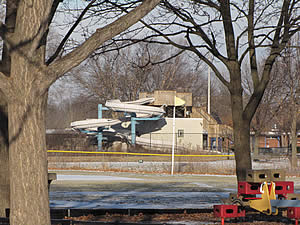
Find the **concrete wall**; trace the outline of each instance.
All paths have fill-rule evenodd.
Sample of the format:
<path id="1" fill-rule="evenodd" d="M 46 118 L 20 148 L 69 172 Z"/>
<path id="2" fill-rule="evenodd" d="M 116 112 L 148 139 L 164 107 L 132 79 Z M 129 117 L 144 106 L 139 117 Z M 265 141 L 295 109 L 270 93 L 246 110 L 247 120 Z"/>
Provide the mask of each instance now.
<path id="1" fill-rule="evenodd" d="M 174 104 L 174 96 L 175 96 L 184 100 L 185 102 L 185 106 L 192 106 L 192 93 L 184 93 L 173 91 L 167 90 L 157 90 L 151 93 L 147 92 L 142 92 L 139 94 L 139 98 L 155 97 L 155 100 L 153 104 L 154 105 L 160 106 L 166 104 L 164 105 L 173 106 Z"/>

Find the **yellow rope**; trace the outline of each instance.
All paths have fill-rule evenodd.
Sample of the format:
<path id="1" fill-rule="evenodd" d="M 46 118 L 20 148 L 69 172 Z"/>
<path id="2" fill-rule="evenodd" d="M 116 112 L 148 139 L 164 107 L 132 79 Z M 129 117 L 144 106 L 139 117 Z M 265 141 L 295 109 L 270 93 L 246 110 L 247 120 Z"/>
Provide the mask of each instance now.
<path id="1" fill-rule="evenodd" d="M 100 152 L 82 151 L 77 151 L 59 150 L 48 150 L 48 152 L 57 153 L 70 153 L 87 154 L 105 154 L 122 155 L 129 155 L 146 156 L 171 156 L 171 154 L 162 154 L 144 153 L 136 153 L 118 152 Z M 187 155 L 175 154 L 176 157 L 234 157 L 234 155 Z"/>

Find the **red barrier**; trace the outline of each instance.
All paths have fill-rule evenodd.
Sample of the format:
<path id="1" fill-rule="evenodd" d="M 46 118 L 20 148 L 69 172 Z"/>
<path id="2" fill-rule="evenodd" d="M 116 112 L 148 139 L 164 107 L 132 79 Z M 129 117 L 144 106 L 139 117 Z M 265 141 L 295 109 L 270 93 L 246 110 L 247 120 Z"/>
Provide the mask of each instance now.
<path id="1" fill-rule="evenodd" d="M 246 182 L 242 181 L 244 182 L 238 182 L 238 194 L 253 195 L 257 194 L 261 194 L 260 191 L 260 189 L 261 183 L 252 183 Z"/>
<path id="2" fill-rule="evenodd" d="M 291 219 L 295 219 L 295 225 L 298 225 L 298 221 L 300 218 L 300 207 L 288 207 L 287 210 L 287 217 Z"/>
<path id="3" fill-rule="evenodd" d="M 253 183 L 242 181 L 244 182 L 238 182 L 238 194 L 249 195 L 261 194 L 260 191 L 260 189 L 261 183 Z M 294 182 L 290 181 L 276 181 L 275 184 L 275 193 L 281 195 L 285 195 L 289 193 L 294 193 Z"/>
<path id="4" fill-rule="evenodd" d="M 287 217 L 293 219 L 300 219 L 300 207 L 288 207 L 287 212 Z"/>
<path id="5" fill-rule="evenodd" d="M 216 217 L 220 217 L 221 219 L 221 224 L 224 225 L 224 218 L 232 218 L 241 217 L 245 217 L 245 210 L 240 209 L 238 206 L 239 205 L 214 205 L 214 216 Z"/>
<path id="6" fill-rule="evenodd" d="M 275 184 L 275 193 L 278 194 L 284 195 L 290 193 L 294 193 L 294 182 L 290 181 L 276 181 Z"/>
<path id="7" fill-rule="evenodd" d="M 228 218 L 245 217 L 245 210 L 242 210 L 238 208 L 238 205 L 214 205 L 214 215 L 215 217 Z"/>

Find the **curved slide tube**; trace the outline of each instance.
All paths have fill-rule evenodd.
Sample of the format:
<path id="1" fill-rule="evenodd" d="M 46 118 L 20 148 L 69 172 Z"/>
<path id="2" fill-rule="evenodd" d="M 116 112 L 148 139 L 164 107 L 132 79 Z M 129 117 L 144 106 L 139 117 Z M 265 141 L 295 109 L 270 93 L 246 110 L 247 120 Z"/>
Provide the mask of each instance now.
<path id="1" fill-rule="evenodd" d="M 136 101 L 130 102 L 122 102 L 119 100 L 111 100 L 107 101 L 105 105 L 106 107 L 111 109 L 114 111 L 132 113 L 136 113 L 140 117 L 162 116 L 165 112 L 163 108 L 156 107 L 152 106 L 147 106 L 139 104 L 140 102 L 144 102 L 141 104 L 151 103 L 148 101 L 152 100 L 153 103 L 153 98 L 147 98 L 145 99 L 140 99 Z"/>
<path id="2" fill-rule="evenodd" d="M 162 116 L 165 112 L 163 108 L 160 108 L 152 106 L 146 106 L 143 104 L 148 104 L 153 102 L 156 99 L 152 98 L 142 98 L 144 99 L 139 99 L 135 101 L 126 102 L 122 102 L 119 100 L 110 100 L 106 102 L 105 106 L 110 109 L 114 111 L 131 113 L 135 113 L 137 117 L 143 117 Z M 124 121 L 117 119 L 87 119 L 85 120 L 75 121 L 71 123 L 71 128 L 77 130 L 93 131 L 97 131 L 99 127 L 107 128 L 114 125 L 124 122 Z M 127 126 L 128 127 L 130 123 L 129 121 L 125 122 Z"/>
<path id="3" fill-rule="evenodd" d="M 76 130 L 80 130 L 80 129 L 84 130 L 93 131 L 97 131 L 99 127 L 107 127 L 115 125 L 121 123 L 121 121 L 116 119 L 85 119 L 87 120 L 75 121 L 71 123 L 71 128 Z"/>

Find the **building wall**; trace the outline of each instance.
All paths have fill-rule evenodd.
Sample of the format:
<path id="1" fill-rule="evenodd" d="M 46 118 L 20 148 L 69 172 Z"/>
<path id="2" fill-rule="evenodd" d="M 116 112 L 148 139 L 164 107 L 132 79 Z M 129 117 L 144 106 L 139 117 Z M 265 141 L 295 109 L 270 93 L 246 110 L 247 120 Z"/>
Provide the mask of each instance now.
<path id="1" fill-rule="evenodd" d="M 257 138 L 259 138 L 259 147 L 266 148 L 272 148 L 281 147 L 280 144 L 280 139 L 279 135 L 278 137 L 265 136 L 261 136 Z"/>
<path id="2" fill-rule="evenodd" d="M 142 92 L 139 94 L 139 98 L 143 98 L 154 97 L 155 99 L 155 101 L 151 104 L 154 105 L 159 106 L 164 105 L 173 106 L 174 104 L 174 96 L 180 98 L 185 101 L 185 106 L 192 106 L 192 93 L 183 93 L 174 91 L 166 90 L 157 90 L 151 93 L 147 92 Z"/>
<path id="3" fill-rule="evenodd" d="M 273 148 L 284 147 L 288 147 L 289 145 L 289 136 L 287 135 L 280 135 L 282 134 L 274 135 L 266 134 L 262 134 L 256 138 L 258 138 L 258 147 L 261 148 Z M 251 140 L 252 148 L 254 148 L 254 144 L 255 138 L 254 134 L 251 135 Z M 297 146 L 300 147 L 300 136 L 298 136 Z"/>
<path id="4" fill-rule="evenodd" d="M 203 148 L 203 118 L 175 118 L 175 130 L 176 136 L 175 138 L 177 147 L 183 147 L 196 150 Z M 159 143 L 163 144 L 163 145 L 171 147 L 172 146 L 173 122 L 173 118 L 165 118 L 167 124 L 159 130 L 151 133 L 151 136 L 148 134 L 141 135 L 140 138 L 147 139 L 151 139 L 152 144 Z M 138 138 L 137 141 L 138 143 Z"/>
<path id="5" fill-rule="evenodd" d="M 271 132 L 267 132 L 265 133 L 259 135 L 261 136 L 255 136 L 252 132 L 251 139 L 251 147 L 252 151 L 255 151 L 255 141 L 257 141 L 258 153 L 262 154 L 266 154 L 283 155 L 287 156 L 288 152 L 291 151 L 291 146 L 289 138 L 290 138 L 289 135 L 283 134 L 277 133 L 279 134 L 275 134 Z M 298 136 L 297 151 L 299 154 L 300 152 L 300 136 Z"/>
<path id="6" fill-rule="evenodd" d="M 199 118 L 203 118 L 203 129 L 207 134 L 207 146 L 205 146 L 209 149 L 217 149 L 220 151 L 227 151 L 230 147 L 231 149 L 231 143 L 233 140 L 233 129 L 229 126 L 222 124 L 218 124 L 217 121 L 202 108 L 198 107 L 192 107 L 192 112 L 191 117 L 194 118 L 198 117 Z"/>
<path id="7" fill-rule="evenodd" d="M 163 105 L 167 105 L 166 114 L 166 120 L 168 124 L 162 128 L 159 132 L 152 133 L 151 139 L 159 139 L 165 143 L 167 139 L 172 146 L 172 121 L 171 123 L 173 112 L 174 96 L 181 98 L 185 101 L 184 112 L 179 113 L 176 111 L 177 117 L 185 117 L 176 119 L 176 129 L 177 138 L 176 140 L 178 145 L 192 146 L 192 148 L 211 149 L 217 149 L 220 151 L 225 151 L 229 149 L 232 141 L 233 132 L 231 127 L 220 124 L 217 121 L 212 115 L 208 114 L 204 108 L 193 106 L 192 97 L 192 93 L 182 93 L 174 91 L 169 91 L 159 90 L 151 93 L 143 92 L 139 95 L 140 98 L 153 97 L 155 98 L 153 105 L 159 106 Z M 181 130 L 185 133 L 182 135 L 178 135 L 178 130 Z M 198 121 L 196 124 L 192 122 L 186 122 L 189 121 Z M 181 125 L 180 121 L 184 121 Z M 163 136 L 165 140 L 161 140 Z"/>

